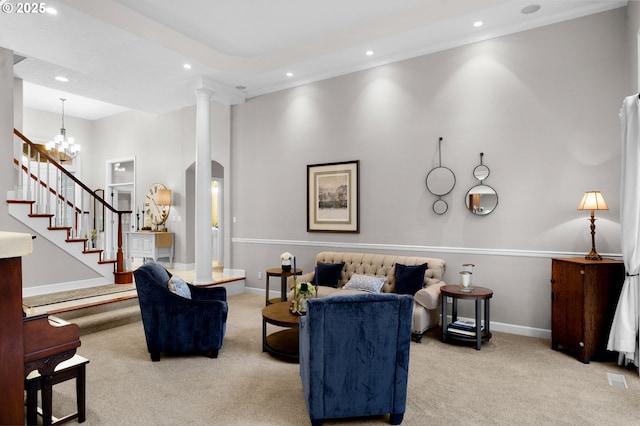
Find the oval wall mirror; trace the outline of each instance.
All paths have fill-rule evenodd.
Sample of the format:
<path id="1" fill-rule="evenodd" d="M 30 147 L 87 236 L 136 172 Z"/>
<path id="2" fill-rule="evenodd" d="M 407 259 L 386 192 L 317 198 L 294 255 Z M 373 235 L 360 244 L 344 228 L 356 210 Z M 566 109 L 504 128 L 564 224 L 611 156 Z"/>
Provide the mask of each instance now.
<path id="1" fill-rule="evenodd" d="M 476 215 L 486 215 L 492 212 L 496 207 L 498 203 L 498 196 L 495 190 L 491 187 L 487 185 L 481 184 L 473 187 L 466 193 L 466 208 L 472 213 Z"/>

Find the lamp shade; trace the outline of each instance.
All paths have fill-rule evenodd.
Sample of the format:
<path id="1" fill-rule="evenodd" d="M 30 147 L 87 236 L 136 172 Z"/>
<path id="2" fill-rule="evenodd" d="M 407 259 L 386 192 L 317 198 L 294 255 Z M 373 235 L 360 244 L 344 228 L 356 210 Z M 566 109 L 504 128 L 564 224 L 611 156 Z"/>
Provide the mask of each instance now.
<path id="1" fill-rule="evenodd" d="M 586 191 L 577 209 L 578 210 L 609 210 L 609 209 L 600 191 Z"/>
<path id="2" fill-rule="evenodd" d="M 158 205 L 167 206 L 171 205 L 171 190 L 167 189 L 159 189 L 156 195 L 156 202 Z"/>

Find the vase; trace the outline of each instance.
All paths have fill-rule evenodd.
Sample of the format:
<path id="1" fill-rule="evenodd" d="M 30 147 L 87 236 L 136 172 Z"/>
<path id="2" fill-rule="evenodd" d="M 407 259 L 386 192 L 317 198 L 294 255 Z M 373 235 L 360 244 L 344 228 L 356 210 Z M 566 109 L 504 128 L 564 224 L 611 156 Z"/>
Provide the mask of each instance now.
<path id="1" fill-rule="evenodd" d="M 281 265 L 282 271 L 287 272 L 291 271 L 291 261 L 289 260 L 285 260 L 284 262 L 283 260 Z"/>
<path id="2" fill-rule="evenodd" d="M 310 295 L 310 284 L 304 282 L 300 284 L 300 288 L 297 297 L 298 312 L 301 314 L 306 314 L 306 302 Z"/>
<path id="3" fill-rule="evenodd" d="M 299 294 L 297 301 L 298 301 L 297 306 L 298 311 L 301 315 L 306 313 L 306 302 L 308 298 L 308 294 Z"/>

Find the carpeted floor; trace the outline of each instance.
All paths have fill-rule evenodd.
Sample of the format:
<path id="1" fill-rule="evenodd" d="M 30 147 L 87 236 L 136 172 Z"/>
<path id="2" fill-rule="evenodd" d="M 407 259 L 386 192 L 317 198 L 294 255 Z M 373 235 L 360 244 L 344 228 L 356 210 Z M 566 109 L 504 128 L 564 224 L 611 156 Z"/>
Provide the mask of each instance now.
<path id="1" fill-rule="evenodd" d="M 230 297 L 226 337 L 218 359 L 209 359 L 203 356 L 163 356 L 160 362 L 152 363 L 147 352 L 141 321 L 83 336 L 78 353 L 90 359 L 87 371 L 87 425 L 309 425 L 297 364 L 282 362 L 261 351 L 263 296 L 246 293 Z M 609 363 L 593 362 L 584 365 L 568 354 L 551 350 L 548 340 L 498 333 L 477 352 L 473 347 L 444 344 L 439 339 L 439 331 L 426 334 L 421 344 L 412 343 L 407 406 L 403 425 L 640 425 L 640 381 L 637 372 Z M 54 413 L 65 414 L 74 410 L 75 398 L 73 380 L 54 386 Z M 374 417 L 326 422 L 327 425 L 388 425 L 388 417 Z M 625 375 L 629 389 L 609 386 L 607 372 Z"/>
<path id="2" fill-rule="evenodd" d="M 112 294 L 129 291 L 135 289 L 135 284 L 109 284 L 105 285 L 81 289 L 59 292 L 36 296 L 27 297 L 23 299 L 23 305 L 29 308 L 32 308 L 54 304 L 62 302 L 70 301 Z"/>

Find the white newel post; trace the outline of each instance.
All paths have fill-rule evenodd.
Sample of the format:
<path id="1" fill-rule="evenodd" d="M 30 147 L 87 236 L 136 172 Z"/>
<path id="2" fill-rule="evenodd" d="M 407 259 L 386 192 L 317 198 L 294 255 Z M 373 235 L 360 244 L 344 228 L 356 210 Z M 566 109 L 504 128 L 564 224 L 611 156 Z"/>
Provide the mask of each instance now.
<path id="1" fill-rule="evenodd" d="M 201 88 L 195 90 L 197 100 L 196 107 L 196 150 L 195 211 L 195 276 L 194 283 L 198 284 L 213 283 L 212 272 L 212 232 L 211 228 L 212 206 L 211 181 L 211 134 L 210 103 L 212 94 L 210 90 Z"/>

